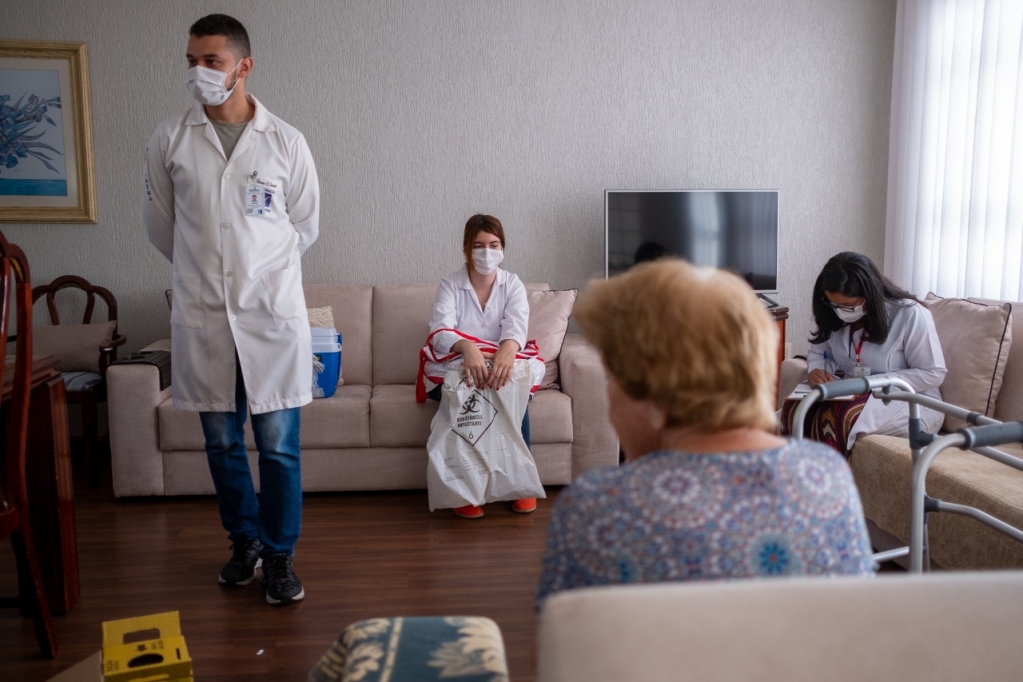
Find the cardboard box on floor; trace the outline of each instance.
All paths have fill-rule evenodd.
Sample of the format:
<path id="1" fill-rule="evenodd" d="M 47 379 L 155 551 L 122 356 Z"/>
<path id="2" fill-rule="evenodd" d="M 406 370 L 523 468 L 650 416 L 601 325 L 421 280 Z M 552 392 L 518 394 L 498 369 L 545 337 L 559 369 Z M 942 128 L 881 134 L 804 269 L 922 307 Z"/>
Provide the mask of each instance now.
<path id="1" fill-rule="evenodd" d="M 146 616 L 103 622 L 103 649 L 54 677 L 49 682 L 193 682 L 191 662 L 180 628 L 179 615 L 177 611 Z"/>

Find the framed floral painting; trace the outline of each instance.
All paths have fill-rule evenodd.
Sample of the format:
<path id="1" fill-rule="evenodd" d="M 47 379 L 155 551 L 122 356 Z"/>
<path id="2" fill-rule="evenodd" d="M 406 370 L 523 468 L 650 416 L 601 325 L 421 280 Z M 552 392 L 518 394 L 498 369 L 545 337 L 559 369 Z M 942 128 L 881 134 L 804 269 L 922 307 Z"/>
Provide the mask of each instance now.
<path id="1" fill-rule="evenodd" d="M 66 43 L 27 41 L 0 41 L 0 222 L 96 222 L 96 205 L 86 45 L 82 43 Z"/>

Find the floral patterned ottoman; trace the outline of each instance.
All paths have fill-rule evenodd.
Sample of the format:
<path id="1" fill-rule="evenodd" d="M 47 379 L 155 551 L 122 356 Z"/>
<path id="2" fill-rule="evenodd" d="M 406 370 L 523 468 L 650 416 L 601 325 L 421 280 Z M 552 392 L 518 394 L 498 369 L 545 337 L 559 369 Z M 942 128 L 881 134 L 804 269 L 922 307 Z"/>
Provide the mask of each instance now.
<path id="1" fill-rule="evenodd" d="M 310 673 L 308 682 L 384 682 L 456 680 L 460 682 L 507 682 L 508 678 L 503 642 L 499 628 L 491 619 L 480 617 L 417 617 L 413 618 L 384 618 L 359 621 L 347 627 L 336 642 Z"/>

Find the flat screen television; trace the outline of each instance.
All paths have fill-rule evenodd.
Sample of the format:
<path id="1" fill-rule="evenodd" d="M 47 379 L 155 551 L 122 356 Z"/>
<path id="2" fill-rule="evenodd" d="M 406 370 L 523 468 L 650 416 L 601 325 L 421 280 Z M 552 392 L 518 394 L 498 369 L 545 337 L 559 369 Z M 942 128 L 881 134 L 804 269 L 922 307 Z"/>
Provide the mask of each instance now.
<path id="1" fill-rule="evenodd" d="M 757 293 L 777 293 L 779 192 L 775 190 L 655 190 L 651 191 L 605 190 L 606 251 L 605 275 L 610 276 L 625 271 L 637 263 L 668 255 L 681 257 L 696 265 L 708 265 L 732 271 L 745 279 Z"/>

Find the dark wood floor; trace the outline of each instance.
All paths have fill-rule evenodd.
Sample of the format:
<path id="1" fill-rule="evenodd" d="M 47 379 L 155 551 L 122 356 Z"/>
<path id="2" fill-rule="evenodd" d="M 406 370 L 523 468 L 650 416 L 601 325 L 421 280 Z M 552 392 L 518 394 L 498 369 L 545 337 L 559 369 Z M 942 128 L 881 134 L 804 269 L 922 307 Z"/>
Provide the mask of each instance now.
<path id="1" fill-rule="evenodd" d="M 26 682 L 45 680 L 101 648 L 102 621 L 173 610 L 180 610 L 182 627 L 194 664 L 195 679 L 204 681 L 265 679 L 301 680 L 347 624 L 363 618 L 402 615 L 481 615 L 495 619 L 503 632 L 512 680 L 533 680 L 535 621 L 532 603 L 554 489 L 533 515 L 517 515 L 505 504 L 488 505 L 485 518 L 474 522 L 455 518 L 448 512 L 429 513 L 425 491 L 306 495 L 302 537 L 297 548 L 295 566 L 308 594 L 302 603 L 281 609 L 266 605 L 259 581 L 240 589 L 221 589 L 215 579 L 229 552 L 213 497 L 116 500 L 108 486 L 90 490 L 82 481 L 75 488 L 82 598 L 69 615 L 54 618 L 60 652 L 55 662 L 40 659 L 30 620 L 21 618 L 15 609 L 0 609 L 0 680 Z M 9 540 L 0 541 L 0 596 L 13 596 L 17 589 Z"/>

